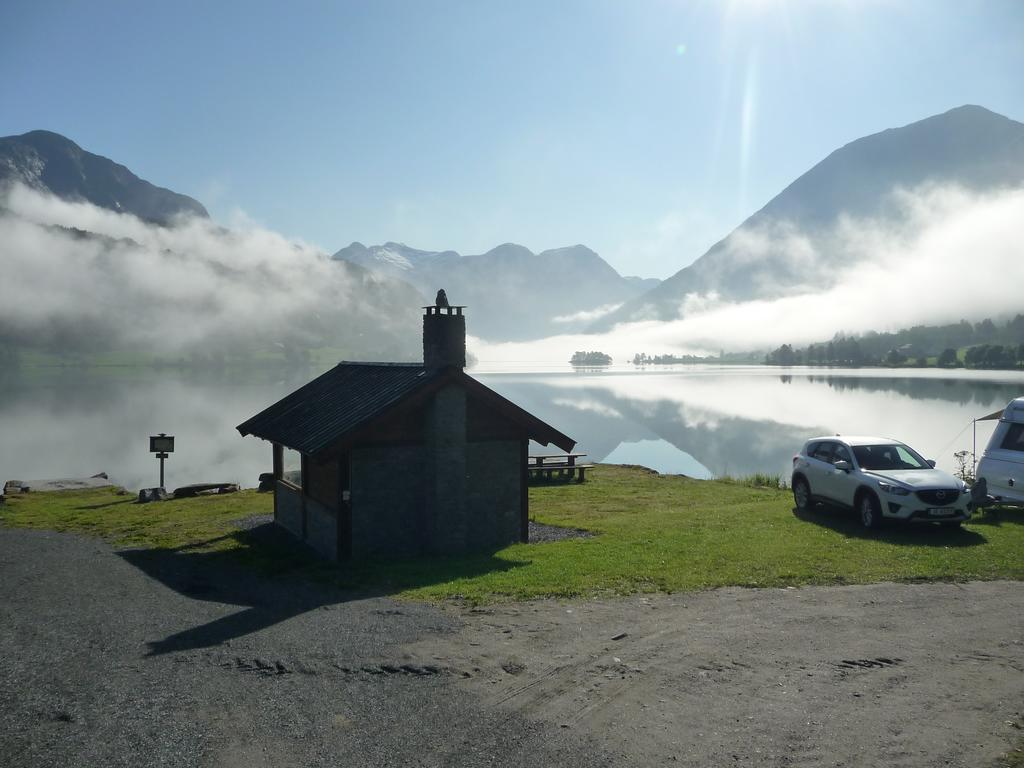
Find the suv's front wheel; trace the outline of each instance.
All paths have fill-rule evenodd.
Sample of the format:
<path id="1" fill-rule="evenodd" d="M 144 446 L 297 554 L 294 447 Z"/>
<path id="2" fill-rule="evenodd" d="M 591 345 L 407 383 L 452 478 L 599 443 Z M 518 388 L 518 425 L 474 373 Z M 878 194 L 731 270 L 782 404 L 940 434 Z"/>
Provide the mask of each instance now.
<path id="1" fill-rule="evenodd" d="M 793 479 L 792 485 L 795 507 L 800 511 L 806 511 L 811 507 L 812 503 L 811 495 L 809 486 L 806 480 L 799 476 Z"/>
<path id="2" fill-rule="evenodd" d="M 882 515 L 879 502 L 876 496 L 868 490 L 861 494 L 859 506 L 859 512 L 862 525 L 867 529 L 872 530 L 876 530 L 881 526 L 882 520 Z"/>

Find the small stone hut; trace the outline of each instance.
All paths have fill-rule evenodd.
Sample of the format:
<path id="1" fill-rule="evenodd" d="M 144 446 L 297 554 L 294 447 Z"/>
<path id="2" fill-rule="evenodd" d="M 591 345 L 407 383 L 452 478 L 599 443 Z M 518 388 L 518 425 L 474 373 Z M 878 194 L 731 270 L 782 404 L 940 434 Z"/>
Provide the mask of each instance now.
<path id="1" fill-rule="evenodd" d="M 527 461 L 529 440 L 571 451 L 576 442 L 465 373 L 465 317 L 462 306 L 433 306 L 423 308 L 423 364 L 343 362 L 237 427 L 242 436 L 253 435 L 273 443 L 274 521 L 327 558 L 341 560 L 428 554 L 452 554 L 496 548 L 528 539 Z"/>

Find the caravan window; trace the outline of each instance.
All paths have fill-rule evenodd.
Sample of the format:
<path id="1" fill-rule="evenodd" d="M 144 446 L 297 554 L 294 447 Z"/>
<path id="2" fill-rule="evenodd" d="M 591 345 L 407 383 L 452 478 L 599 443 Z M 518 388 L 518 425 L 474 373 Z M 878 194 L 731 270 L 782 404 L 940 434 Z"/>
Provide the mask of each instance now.
<path id="1" fill-rule="evenodd" d="M 1000 447 L 1005 450 L 1024 452 L 1024 424 L 1020 423 L 1013 423 L 1010 427 Z"/>

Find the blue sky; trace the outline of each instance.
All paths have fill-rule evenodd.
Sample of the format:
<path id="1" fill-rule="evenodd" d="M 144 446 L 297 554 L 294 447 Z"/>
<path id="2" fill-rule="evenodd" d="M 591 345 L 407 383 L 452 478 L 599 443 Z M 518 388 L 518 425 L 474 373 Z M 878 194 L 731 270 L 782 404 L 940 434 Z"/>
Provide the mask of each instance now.
<path id="1" fill-rule="evenodd" d="M 241 211 L 258 223 L 333 251 L 351 242 L 401 241 L 416 247 L 478 253 L 508 240 L 539 250 L 583 242 L 623 273 L 667 277 L 688 263 L 826 154 L 853 139 L 971 102 L 1024 121 L 1024 1 L 865 0 L 607 1 L 325 2 L 61 2 L 6 0 L 0 7 L 0 136 L 44 128 L 62 133 L 89 150 L 113 158 L 152 182 L 198 197 L 225 224 Z"/>

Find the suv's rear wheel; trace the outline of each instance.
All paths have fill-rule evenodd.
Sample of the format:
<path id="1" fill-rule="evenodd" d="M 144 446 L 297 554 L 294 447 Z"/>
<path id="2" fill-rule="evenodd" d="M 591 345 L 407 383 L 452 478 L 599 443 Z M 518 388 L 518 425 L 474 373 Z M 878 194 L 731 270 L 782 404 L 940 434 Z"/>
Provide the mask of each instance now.
<path id="1" fill-rule="evenodd" d="M 879 502 L 876 496 L 872 492 L 865 491 L 861 495 L 858 508 L 862 525 L 867 529 L 872 530 L 878 529 L 881 525 L 882 521 L 882 516 Z"/>
<path id="2" fill-rule="evenodd" d="M 809 486 L 806 480 L 802 477 L 796 477 L 793 481 L 792 486 L 794 501 L 797 509 L 801 511 L 807 511 L 812 505 L 812 500 Z"/>

